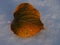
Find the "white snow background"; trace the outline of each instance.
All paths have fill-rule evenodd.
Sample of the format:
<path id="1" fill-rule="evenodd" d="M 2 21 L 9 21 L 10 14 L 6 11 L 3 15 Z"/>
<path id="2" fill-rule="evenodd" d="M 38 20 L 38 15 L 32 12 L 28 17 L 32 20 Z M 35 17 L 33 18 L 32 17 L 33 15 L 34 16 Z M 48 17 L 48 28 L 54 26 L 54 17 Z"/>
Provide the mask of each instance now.
<path id="1" fill-rule="evenodd" d="M 0 45 L 60 45 L 60 0 L 0 0 Z M 17 6 L 21 3 L 23 3 L 24 2 L 28 2 L 32 4 L 37 10 L 39 10 L 40 13 L 41 11 L 41 19 L 44 24 L 46 28 L 46 29 L 44 32 L 43 30 L 38 34 L 30 38 L 23 39 L 18 37 L 11 32 L 10 26 L 11 22 L 13 19 L 13 14 L 16 7 Z"/>

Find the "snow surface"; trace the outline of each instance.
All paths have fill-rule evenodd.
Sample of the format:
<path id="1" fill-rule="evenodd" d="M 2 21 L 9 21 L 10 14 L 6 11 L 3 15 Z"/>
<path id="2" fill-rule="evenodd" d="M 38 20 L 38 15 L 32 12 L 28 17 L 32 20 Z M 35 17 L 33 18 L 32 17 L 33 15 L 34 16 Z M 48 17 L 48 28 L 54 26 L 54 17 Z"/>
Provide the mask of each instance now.
<path id="1" fill-rule="evenodd" d="M 0 45 L 60 45 L 60 0 L 0 0 Z M 45 32 L 43 29 L 41 32 L 34 36 L 30 38 L 23 39 L 18 37 L 11 32 L 10 26 L 11 22 L 13 19 L 13 13 L 15 9 L 18 4 L 23 3 L 24 2 L 29 2 L 30 3 L 37 9 L 41 12 L 41 19 L 44 24 L 46 28 Z"/>

